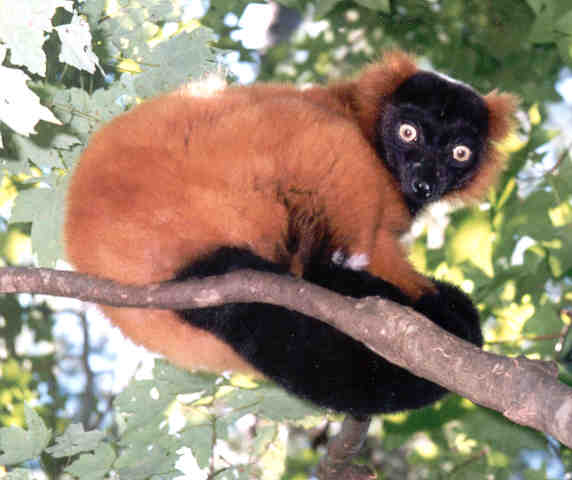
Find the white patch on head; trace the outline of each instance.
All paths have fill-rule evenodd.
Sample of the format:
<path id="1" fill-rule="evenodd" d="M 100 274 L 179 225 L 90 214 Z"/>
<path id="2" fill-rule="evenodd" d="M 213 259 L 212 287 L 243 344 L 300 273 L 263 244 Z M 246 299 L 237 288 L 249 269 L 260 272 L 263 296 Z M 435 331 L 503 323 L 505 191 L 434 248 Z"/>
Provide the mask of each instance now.
<path id="1" fill-rule="evenodd" d="M 343 264 L 345 259 L 345 255 L 343 254 L 342 250 L 339 249 L 335 251 L 332 256 L 332 262 L 337 265 L 341 265 Z"/>
<path id="2" fill-rule="evenodd" d="M 431 74 L 432 73 L 445 80 L 451 83 L 462 86 L 474 92 L 475 92 L 474 88 L 470 85 L 463 82 L 459 80 L 442 73 L 434 70 L 431 70 Z"/>
<path id="3" fill-rule="evenodd" d="M 369 259 L 367 254 L 364 253 L 360 254 L 356 254 L 351 256 L 344 261 L 344 266 L 353 270 L 362 270 L 369 265 Z"/>
<path id="4" fill-rule="evenodd" d="M 222 90 L 224 90 L 227 85 L 225 72 L 219 69 L 219 71 L 204 74 L 200 79 L 188 83 L 181 87 L 179 91 L 184 95 L 207 98 L 212 97 Z"/>

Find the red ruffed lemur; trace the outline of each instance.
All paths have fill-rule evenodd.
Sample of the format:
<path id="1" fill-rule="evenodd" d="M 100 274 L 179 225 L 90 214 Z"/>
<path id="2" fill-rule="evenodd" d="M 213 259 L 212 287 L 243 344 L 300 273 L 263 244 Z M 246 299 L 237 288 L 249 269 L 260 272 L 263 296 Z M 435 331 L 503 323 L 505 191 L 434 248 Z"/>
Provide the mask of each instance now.
<path id="1" fill-rule="evenodd" d="M 451 333 L 479 346 L 483 343 L 478 316 L 470 300 L 453 286 L 432 280 L 416 272 L 408 262 L 399 239 L 426 204 L 442 199 L 474 200 L 482 196 L 500 172 L 504 158 L 495 144 L 508 136 L 516 103 L 514 96 L 493 92 L 483 97 L 464 84 L 435 73 L 419 70 L 408 54 L 392 50 L 351 80 L 302 90 L 277 84 L 229 87 L 207 97 L 193 96 L 189 87 L 152 99 L 113 119 L 93 136 L 75 171 L 69 189 L 65 235 L 68 258 L 79 271 L 137 285 L 210 276 L 246 268 L 282 274 L 293 274 L 344 295 L 359 297 L 377 295 L 411 306 Z M 439 399 L 446 390 L 384 360 L 356 341 L 324 323 L 281 307 L 259 303 L 239 304 L 177 312 L 103 307 L 104 312 L 134 341 L 163 354 L 176 364 L 191 369 L 254 371 L 277 382 L 286 389 L 321 406 L 358 415 L 418 408 Z"/>

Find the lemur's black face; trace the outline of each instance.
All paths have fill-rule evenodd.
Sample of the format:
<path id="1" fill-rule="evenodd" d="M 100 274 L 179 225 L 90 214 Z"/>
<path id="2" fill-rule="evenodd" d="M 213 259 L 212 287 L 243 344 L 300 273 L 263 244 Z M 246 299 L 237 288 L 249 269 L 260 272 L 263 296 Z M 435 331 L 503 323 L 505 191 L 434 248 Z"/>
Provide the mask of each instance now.
<path id="1" fill-rule="evenodd" d="M 425 205 L 439 199 L 447 193 L 462 188 L 474 175 L 486 144 L 488 132 L 488 109 L 483 99 L 469 87 L 429 72 L 420 72 L 411 77 L 398 87 L 383 110 L 377 129 L 376 147 L 382 159 L 399 182 L 411 212 L 416 213 Z"/>

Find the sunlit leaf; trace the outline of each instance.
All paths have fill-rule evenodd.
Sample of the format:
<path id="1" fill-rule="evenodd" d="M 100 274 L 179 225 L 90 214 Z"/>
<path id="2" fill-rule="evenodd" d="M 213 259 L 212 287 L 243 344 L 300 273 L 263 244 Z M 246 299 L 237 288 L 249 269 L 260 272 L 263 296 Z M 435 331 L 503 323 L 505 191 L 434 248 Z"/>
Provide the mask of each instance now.
<path id="1" fill-rule="evenodd" d="M 207 72 L 214 71 L 216 67 L 214 51 L 209 44 L 216 38 L 211 30 L 202 27 L 194 30 L 188 34 L 182 33 L 154 47 L 141 63 L 142 73 L 137 75 L 135 79 L 135 88 L 140 96 L 147 97 L 166 91 L 171 90 L 192 79 L 198 79 Z M 165 75 L 168 70 L 169 74 Z"/>
<path id="2" fill-rule="evenodd" d="M 476 214 L 469 217 L 459 225 L 451 239 L 448 247 L 453 263 L 459 263 L 468 261 L 480 269 L 489 276 L 493 275 L 492 255 L 494 238 L 490 223 L 487 217 L 481 214 Z"/>
<path id="3" fill-rule="evenodd" d="M 57 8 L 62 7 L 71 12 L 74 3 L 70 0 L 28 0 L 24 2 L 14 2 L 4 1 L 0 2 L 0 38 L 11 49 L 11 62 L 16 65 L 23 65 L 31 72 L 45 76 L 46 66 L 46 56 L 42 48 L 46 39 L 46 32 L 51 31 L 53 27 L 51 21 Z"/>
<path id="4" fill-rule="evenodd" d="M 53 185 L 49 188 L 35 188 L 22 191 L 16 199 L 12 213 L 11 222 L 32 222 L 32 231 L 31 235 L 33 248 L 38 257 L 38 263 L 43 266 L 53 266 L 57 260 L 63 258 L 63 242 L 62 238 L 65 197 L 67 178 L 61 178 L 58 185 Z"/>
<path id="5" fill-rule="evenodd" d="M 55 439 L 56 444 L 46 450 L 48 453 L 57 458 L 67 456 L 72 456 L 84 452 L 93 450 L 99 446 L 104 436 L 103 432 L 95 431 L 85 432 L 81 424 L 71 424 L 64 433 Z"/>
<path id="6" fill-rule="evenodd" d="M 62 43 L 61 51 L 59 58 L 62 62 L 87 71 L 91 73 L 95 72 L 96 67 L 99 67 L 99 60 L 91 48 L 92 38 L 88 23 L 76 13 L 69 24 L 59 26 L 55 28 Z"/>
<path id="7" fill-rule="evenodd" d="M 356 4 L 357 3 L 367 8 L 374 10 L 379 10 L 389 14 L 390 10 L 390 0 L 356 0 Z"/>
<path id="8" fill-rule="evenodd" d="M 329 13 L 341 0 L 320 0 L 316 2 L 316 8 L 315 16 L 318 20 L 323 17 Z"/>
<path id="9" fill-rule="evenodd" d="M 30 90 L 27 84 L 29 78 L 23 71 L 12 68 L 0 66 L 0 82 L 3 87 L 0 93 L 0 120 L 17 132 L 23 135 L 28 135 L 35 132 L 34 126 L 41 120 L 57 124 L 61 123 L 49 109 L 40 104 L 40 100 L 37 94 Z"/>
<path id="10" fill-rule="evenodd" d="M 110 445 L 103 443 L 97 447 L 93 453 L 83 453 L 70 465 L 65 470 L 69 473 L 83 480 L 103 480 L 109 472 L 116 457 L 114 450 Z"/>
<path id="11" fill-rule="evenodd" d="M 213 440 L 214 437 L 213 426 L 209 424 L 191 426 L 185 429 L 181 433 L 185 444 L 189 446 L 200 468 L 207 468 L 212 457 L 214 445 Z"/>
<path id="12" fill-rule="evenodd" d="M 555 24 L 555 27 L 559 32 L 567 34 L 572 34 L 572 10 L 567 13 L 558 19 Z"/>
<path id="13" fill-rule="evenodd" d="M 25 412 L 27 431 L 18 427 L 5 427 L 0 429 L 0 464 L 16 464 L 36 458 L 46 447 L 51 438 L 51 432 L 45 425 L 43 421 L 35 411 L 29 407 L 25 405 Z"/>

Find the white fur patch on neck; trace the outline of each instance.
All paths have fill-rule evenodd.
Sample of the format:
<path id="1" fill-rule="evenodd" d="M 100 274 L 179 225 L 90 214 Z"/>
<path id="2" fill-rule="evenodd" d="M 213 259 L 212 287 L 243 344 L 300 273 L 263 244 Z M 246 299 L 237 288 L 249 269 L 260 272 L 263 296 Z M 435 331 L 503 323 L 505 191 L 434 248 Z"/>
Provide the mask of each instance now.
<path id="1" fill-rule="evenodd" d="M 360 254 L 356 254 L 349 257 L 345 262 L 345 266 L 353 270 L 362 270 L 369 265 L 369 259 L 367 254 L 364 253 Z"/>
<path id="2" fill-rule="evenodd" d="M 343 264 L 345 259 L 345 255 L 343 254 L 342 250 L 337 250 L 333 253 L 332 258 L 332 262 L 337 265 L 341 265 Z"/>
<path id="3" fill-rule="evenodd" d="M 346 268 L 357 271 L 362 270 L 369 265 L 369 260 L 368 255 L 364 253 L 351 255 L 352 256 L 346 257 L 345 254 L 340 250 L 336 250 L 332 256 L 332 262 L 335 264 L 340 265 Z"/>

